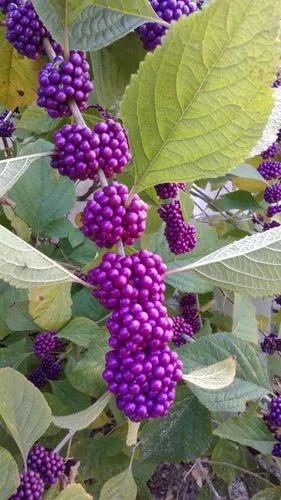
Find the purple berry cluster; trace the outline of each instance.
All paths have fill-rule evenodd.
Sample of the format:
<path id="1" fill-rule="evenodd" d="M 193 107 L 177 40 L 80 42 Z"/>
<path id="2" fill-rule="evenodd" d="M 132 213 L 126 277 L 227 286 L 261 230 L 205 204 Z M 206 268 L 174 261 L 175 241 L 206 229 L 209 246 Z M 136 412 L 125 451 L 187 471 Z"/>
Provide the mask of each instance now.
<path id="1" fill-rule="evenodd" d="M 264 194 L 264 199 L 268 204 L 273 203 L 279 202 L 281 199 L 281 183 L 277 183 L 270 186 L 269 186 L 265 189 Z"/>
<path id="2" fill-rule="evenodd" d="M 263 341 L 259 344 L 263 352 L 269 355 L 273 355 L 277 352 L 281 352 L 281 340 L 276 334 L 272 333 L 271 334 L 264 336 L 264 337 Z"/>
<path id="3" fill-rule="evenodd" d="M 197 298 L 196 294 L 191 293 L 187 293 L 181 297 L 180 301 L 180 305 L 181 315 L 176 316 L 172 317 L 173 323 L 173 337 L 172 342 L 178 347 L 179 347 L 185 344 L 200 330 L 201 326 L 201 321 L 198 309 L 197 302 Z"/>
<path id="4" fill-rule="evenodd" d="M 106 121 L 100 122 L 96 124 L 93 130 L 100 139 L 100 143 L 97 154 L 99 168 L 102 169 L 106 177 L 111 178 L 114 174 L 118 174 L 122 173 L 126 165 L 131 161 L 132 157 L 129 146 L 126 132 L 120 123 L 110 118 Z"/>
<path id="5" fill-rule="evenodd" d="M 31 371 L 28 378 L 36 387 L 42 387 L 46 384 L 48 380 L 54 380 L 58 379 L 61 373 L 62 369 L 61 363 L 57 357 L 57 352 L 61 350 L 64 346 L 63 342 L 58 337 L 56 331 L 48 331 L 38 334 L 35 338 L 33 344 L 33 352 L 41 361 L 40 365 Z"/>
<path id="6" fill-rule="evenodd" d="M 44 490 L 44 482 L 38 473 L 31 470 L 26 471 L 20 474 L 20 484 L 17 489 L 15 493 L 10 497 L 10 500 L 40 500 L 43 498 Z"/>
<path id="7" fill-rule="evenodd" d="M 106 362 L 103 376 L 108 385 L 108 389 L 117 396 L 116 400 L 118 408 L 124 412 L 128 418 L 135 421 L 167 415 L 168 411 L 174 400 L 176 384 L 182 378 L 182 364 L 175 353 L 171 351 L 167 344 L 173 337 L 173 324 L 163 304 L 165 287 L 164 282 L 164 275 L 166 267 L 160 257 L 146 250 L 142 250 L 132 255 L 123 257 L 112 253 L 104 255 L 101 264 L 88 273 L 87 280 L 96 287 L 92 294 L 98 298 L 102 305 L 114 311 L 106 322 L 110 334 L 109 345 L 113 348 L 106 356 Z"/>
<path id="8" fill-rule="evenodd" d="M 277 396 L 273 398 L 272 398 L 271 402 L 268 405 L 268 407 L 266 417 L 266 421 L 269 426 L 271 430 L 280 428 L 281 426 L 281 396 Z"/>
<path id="9" fill-rule="evenodd" d="M 65 463 L 63 458 L 59 454 L 52 450 L 47 449 L 39 444 L 35 444 L 32 448 L 29 453 L 27 461 L 27 468 L 35 473 L 39 474 L 43 481 L 45 487 L 56 483 L 59 478 L 61 477 L 65 470 Z"/>
<path id="10" fill-rule="evenodd" d="M 163 302 L 165 289 L 164 280 L 164 275 L 166 271 L 166 267 L 160 256 L 154 254 L 146 250 L 142 250 L 132 255 L 123 257 L 114 253 L 108 253 L 103 256 L 101 264 L 90 271 L 87 276 L 87 281 L 95 287 L 93 294 L 106 309 L 115 309 L 123 306 L 127 306 L 134 302 L 145 305 L 148 302 Z"/>
<path id="11" fill-rule="evenodd" d="M 150 0 L 151 5 L 159 17 L 170 24 L 171 23 L 178 20 L 182 15 L 188 16 L 197 10 L 197 4 L 195 0 Z M 154 50 L 162 41 L 162 37 L 166 34 L 167 28 L 157 23 L 146 23 L 138 28 L 137 30 L 144 48 L 149 51 Z"/>
<path id="12" fill-rule="evenodd" d="M 72 180 L 77 180 L 96 179 L 99 166 L 97 159 L 97 149 L 100 144 L 99 138 L 97 134 L 89 129 L 78 124 L 67 124 L 53 134 L 55 149 L 52 156 L 51 166 L 57 169 L 62 176 L 67 176 Z"/>
<path id="13" fill-rule="evenodd" d="M 120 240 L 126 245 L 132 245 L 135 241 L 145 230 L 146 220 L 148 207 L 146 203 L 141 200 L 137 194 L 134 195 L 128 207 L 125 206 L 129 196 L 129 191 L 127 186 L 114 182 L 93 193 L 93 199 L 88 202 L 83 212 L 82 218 L 83 224 L 82 228 L 84 235 L 92 240 L 100 247 L 110 248 Z"/>
<path id="14" fill-rule="evenodd" d="M 55 118 L 70 116 L 71 112 L 68 101 L 74 99 L 81 111 L 87 108 L 87 101 L 90 93 L 93 89 L 93 85 L 90 80 L 89 65 L 86 59 L 86 54 L 82 51 L 71 51 L 69 60 L 65 60 L 62 56 L 57 56 L 52 63 L 48 63 L 44 65 L 39 74 L 39 83 L 37 105 L 46 109 L 50 117 Z"/>
<path id="15" fill-rule="evenodd" d="M 155 189 L 157 194 L 159 198 L 163 200 L 176 198 L 178 194 L 178 190 L 183 190 L 183 192 L 186 188 L 186 184 L 184 183 L 163 183 L 155 186 Z"/>
<path id="16" fill-rule="evenodd" d="M 45 51 L 43 42 L 44 38 L 48 38 L 57 54 L 61 52 L 60 46 L 52 39 L 50 34 L 46 29 L 40 20 L 33 6 L 32 1 L 28 1 L 24 2 L 9 2 L 7 9 L 7 16 L 6 23 L 7 27 L 6 38 L 16 49 L 19 53 L 31 59 L 38 59 Z"/>
<path id="17" fill-rule="evenodd" d="M 195 248 L 197 242 L 195 225 L 189 224 L 184 221 L 179 201 L 175 200 L 169 203 L 164 204 L 157 210 L 161 218 L 165 223 L 165 231 L 164 233 L 168 243 L 171 252 L 177 255 L 190 252 Z"/>
<path id="18" fill-rule="evenodd" d="M 173 336 L 172 340 L 174 344 L 178 347 L 182 346 L 188 342 L 189 338 L 193 337 L 194 333 L 195 333 L 191 324 L 186 321 L 182 315 L 177 315 L 179 316 L 172 317 L 173 325 Z"/>
<path id="19" fill-rule="evenodd" d="M 0 0 L 0 9 L 2 13 L 6 14 L 8 10 L 8 8 L 10 4 L 14 4 L 18 6 L 22 3 L 22 0 Z"/>
<path id="20" fill-rule="evenodd" d="M 281 162 L 272 160 L 268 161 L 265 161 L 260 164 L 258 168 L 259 173 L 263 176 L 265 180 L 269 180 L 276 179 L 281 177 Z"/>
<path id="21" fill-rule="evenodd" d="M 276 160 L 276 157 L 280 154 L 281 150 L 281 145 L 279 144 L 281 137 L 278 137 L 277 142 L 273 143 L 268 149 L 261 154 L 262 158 L 268 160 L 261 163 L 258 168 L 259 173 L 263 176 L 265 180 L 272 182 L 272 185 L 267 187 L 264 192 L 264 198 L 265 202 L 269 204 L 266 215 L 270 218 L 281 212 L 281 204 L 279 203 L 281 200 L 281 183 L 280 179 L 281 175 L 281 162 Z M 263 230 L 266 230 L 272 227 L 271 223 L 267 223 Z M 276 225 L 272 226 L 276 228 Z"/>
<path id="22" fill-rule="evenodd" d="M 270 159 L 274 158 L 280 154 L 281 150 L 280 144 L 278 142 L 274 142 L 269 148 L 263 152 L 262 151 L 261 157 L 266 160 L 266 159 Z"/>
<path id="23" fill-rule="evenodd" d="M 13 133 L 15 130 L 15 125 L 9 120 L 4 121 L 10 111 L 6 111 L 0 115 L 0 137 L 5 137 L 3 138 L 11 137 Z"/>

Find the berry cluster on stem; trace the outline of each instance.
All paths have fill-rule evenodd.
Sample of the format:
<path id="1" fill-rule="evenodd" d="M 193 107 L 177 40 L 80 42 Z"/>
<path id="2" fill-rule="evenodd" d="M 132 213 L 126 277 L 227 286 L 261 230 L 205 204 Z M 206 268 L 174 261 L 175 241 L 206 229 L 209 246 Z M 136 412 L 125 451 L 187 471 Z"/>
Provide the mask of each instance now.
<path id="1" fill-rule="evenodd" d="M 33 352 L 41 361 L 40 365 L 32 370 L 28 378 L 33 384 L 39 388 L 45 386 L 48 380 L 54 380 L 58 379 L 62 371 L 62 366 L 57 354 L 63 349 L 64 345 L 60 338 L 57 335 L 57 331 L 48 331 L 38 334 L 35 338 L 33 344 Z"/>

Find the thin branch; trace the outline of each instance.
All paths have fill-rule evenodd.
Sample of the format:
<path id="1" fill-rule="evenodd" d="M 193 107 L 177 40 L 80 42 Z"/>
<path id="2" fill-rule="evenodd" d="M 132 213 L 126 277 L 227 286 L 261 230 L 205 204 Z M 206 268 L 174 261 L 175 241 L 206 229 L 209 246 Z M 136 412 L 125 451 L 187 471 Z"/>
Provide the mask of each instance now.
<path id="1" fill-rule="evenodd" d="M 70 430 L 57 446 L 54 450 L 56 453 L 60 451 L 73 437 L 76 431 Z"/>
<path id="2" fill-rule="evenodd" d="M 259 475 L 259 474 L 253 472 L 245 468 L 226 462 L 215 461 L 211 460 L 203 459 L 200 462 L 212 465 L 219 465 L 233 468 L 243 473 L 250 475 L 259 479 L 263 481 L 267 484 L 271 486 L 276 486 L 275 484 Z"/>
<path id="3" fill-rule="evenodd" d="M 200 470 L 210 490 L 213 494 L 216 499 L 220 500 L 224 498 L 226 498 L 219 495 L 219 494 L 213 485 L 211 480 L 207 472 L 204 468 L 201 462 L 202 461 L 198 459 L 197 461 L 196 459 L 196 464 L 197 466 Z"/>

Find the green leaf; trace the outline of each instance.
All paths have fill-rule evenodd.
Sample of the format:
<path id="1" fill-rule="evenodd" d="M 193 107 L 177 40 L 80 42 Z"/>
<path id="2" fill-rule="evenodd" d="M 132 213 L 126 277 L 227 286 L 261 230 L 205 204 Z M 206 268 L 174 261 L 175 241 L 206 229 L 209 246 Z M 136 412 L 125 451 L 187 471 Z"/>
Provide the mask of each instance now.
<path id="1" fill-rule="evenodd" d="M 61 176 L 53 169 L 49 167 L 50 161 L 48 157 L 33 164 L 25 174 L 9 192 L 9 196 L 16 202 L 16 212 L 24 221 L 28 223 L 36 235 L 45 236 L 45 229 L 49 224 L 67 214 L 73 207 L 75 203 L 75 194 L 74 183 L 68 179 Z"/>
<path id="2" fill-rule="evenodd" d="M 236 377 L 232 385 L 224 389 L 213 391 L 192 386 L 192 391 L 207 408 L 212 411 L 244 411 L 246 402 L 249 400 L 257 399 L 272 391 L 268 376 L 266 363 L 266 359 L 260 354 L 250 345 L 244 341 L 237 338 L 231 334 L 217 333 L 212 335 L 200 338 L 195 342 L 178 350 L 178 354 L 184 364 L 184 371 L 190 371 L 214 363 L 225 360 L 228 356 L 232 356 L 236 357 L 237 367 Z"/>
<path id="3" fill-rule="evenodd" d="M 179 391 L 180 397 L 171 408 L 167 417 L 152 420 L 145 425 L 142 430 L 140 440 L 141 438 L 143 456 L 145 459 L 150 458 L 159 462 L 164 461 L 175 462 L 182 461 L 186 462 L 194 460 L 207 451 L 212 439 L 209 413 L 191 393 L 187 391 L 185 387 Z"/>
<path id="4" fill-rule="evenodd" d="M 269 488 L 268 488 L 258 493 L 252 497 L 252 500 L 280 500 L 281 496 L 281 487 L 279 486 L 275 486 L 277 487 Z"/>
<path id="5" fill-rule="evenodd" d="M 122 1 L 118 0 L 99 1 L 87 0 L 82 1 L 74 0 L 68 1 L 66 12 L 66 0 L 34 0 L 34 6 L 40 18 L 54 37 L 59 43 L 63 44 L 64 40 L 64 31 L 65 19 L 70 26 L 69 31 L 70 48 L 74 49 L 89 50 L 97 50 L 108 45 L 129 33 L 146 21 L 156 20 L 162 24 L 166 24 L 163 20 L 159 19 L 147 0 Z"/>
<path id="6" fill-rule="evenodd" d="M 191 271 L 201 278 L 225 289 L 252 296 L 269 296 L 280 293 L 281 285 L 281 276 L 279 271 L 279 267 L 281 262 L 281 228 L 278 227 L 262 233 L 257 233 L 230 244 L 189 265 L 181 267 L 177 267 L 174 265 L 167 266 L 172 270 L 167 273 L 169 277 L 176 273 L 180 273 L 182 277 L 184 271 Z"/>
<path id="7" fill-rule="evenodd" d="M 223 361 L 210 365 L 206 367 L 195 370 L 183 376 L 183 380 L 203 389 L 218 390 L 227 387 L 233 383 L 235 377 L 236 371 L 236 362 L 233 357 L 229 357 Z"/>
<path id="8" fill-rule="evenodd" d="M 107 338 L 107 331 L 104 329 L 100 329 L 96 328 L 92 333 L 92 346 L 87 352 L 83 353 L 77 363 L 71 356 L 68 360 L 65 372 L 70 383 L 78 390 L 88 395 L 96 397 L 104 393 L 106 386 L 102 376 L 102 372 L 104 368 L 104 363 L 105 355 L 108 349 Z"/>
<path id="9" fill-rule="evenodd" d="M 233 329 L 232 333 L 242 339 L 257 344 L 259 340 L 257 320 L 256 317 L 256 309 L 251 300 L 247 297 L 239 294 L 235 294 L 234 298 L 233 315 Z"/>
<path id="10" fill-rule="evenodd" d="M 160 47 L 146 57 L 127 89 L 121 107 L 121 117 L 128 131 L 133 153 L 135 173 L 135 191 L 140 191 L 159 182 L 180 181 L 192 181 L 203 178 L 218 177 L 228 172 L 245 159 L 262 134 L 273 105 L 273 92 L 270 88 L 276 65 L 278 51 L 276 41 L 280 12 L 273 0 L 265 8 L 264 0 L 248 1 L 216 0 L 208 7 L 188 17 L 183 16 L 177 23 L 173 23 Z"/>
<path id="11" fill-rule="evenodd" d="M 219 439 L 213 450 L 211 460 L 215 462 L 224 462 L 235 465 L 240 466 L 244 465 L 243 462 L 243 455 L 241 449 L 238 444 L 232 442 L 225 439 Z M 237 474 L 237 470 L 228 466 L 225 466 L 212 463 L 212 467 L 216 473 L 220 477 L 230 484 L 234 479 Z"/>
<path id="12" fill-rule="evenodd" d="M 93 499 L 92 495 L 88 494 L 82 486 L 83 485 L 77 484 L 72 484 L 68 486 L 55 498 L 58 500 L 89 500 Z"/>
<path id="13" fill-rule="evenodd" d="M 109 108 L 122 98 L 123 94 L 132 74 L 136 73 L 140 62 L 145 57 L 145 52 L 140 43 L 137 33 L 130 33 L 125 37 L 111 45 L 95 52 L 92 56 L 92 62 L 95 79 L 95 86 L 98 102 L 106 108 Z"/>
<path id="14" fill-rule="evenodd" d="M 63 380 L 51 381 L 50 384 L 52 388 L 52 392 L 68 410 L 66 414 L 70 412 L 75 412 L 81 409 L 81 410 L 90 405 L 91 399 L 87 396 L 76 390 L 66 379 L 61 379 Z"/>
<path id="15" fill-rule="evenodd" d="M 38 288 L 33 288 L 29 290 L 29 313 L 36 323 L 44 330 L 55 330 L 60 328 L 66 324 L 70 320 L 71 316 L 72 299 L 71 298 L 71 283 L 64 283 L 64 284 L 45 286 Z"/>
<path id="16" fill-rule="evenodd" d="M 73 281 L 80 281 L 75 276 L 58 264 L 50 259 L 6 229 L 0 225 L 0 278 L 7 282 L 13 286 L 20 288 L 38 287 L 40 285 L 46 285 L 62 283 Z"/>
<path id="17" fill-rule="evenodd" d="M 213 432 L 217 436 L 237 442 L 245 446 L 251 447 L 266 455 L 271 454 L 272 448 L 275 442 L 274 438 L 261 418 L 251 415 L 245 415 L 237 417 L 232 417 L 228 419 L 216 428 Z"/>
<path id="18" fill-rule="evenodd" d="M 73 316 L 84 316 L 94 321 L 98 321 L 108 315 L 108 311 L 103 308 L 99 303 L 89 292 L 86 288 L 82 288 L 79 292 L 75 293 L 73 297 Z"/>
<path id="19" fill-rule="evenodd" d="M 276 375 L 279 377 L 281 377 L 281 358 L 279 354 L 274 354 L 276 355 L 268 356 L 267 361 L 269 370 L 275 375 Z"/>
<path id="20" fill-rule="evenodd" d="M 64 429 L 68 429 L 74 432 L 81 430 L 87 427 L 99 416 L 110 401 L 113 396 L 107 391 L 103 396 L 98 399 L 93 405 L 86 409 L 68 416 L 53 416 L 53 423 L 58 427 Z"/>
<path id="21" fill-rule="evenodd" d="M 50 117 L 43 108 L 41 108 L 35 104 L 31 104 L 33 105 L 27 107 L 21 116 L 20 120 L 17 123 L 17 127 L 25 129 L 30 131 L 39 135 L 39 134 L 48 133 L 54 129 L 58 126 L 58 121 Z"/>
<path id="22" fill-rule="evenodd" d="M 234 191 L 226 194 L 222 196 L 215 201 L 215 204 L 220 210 L 225 211 L 234 209 L 245 210 L 250 210 L 254 211 L 261 210 L 261 206 L 255 199 L 251 193 L 241 190 L 237 190 L 239 191 Z"/>
<path id="23" fill-rule="evenodd" d="M 13 345 L 9 346 L 9 347 L 0 349 L 0 368 L 9 367 L 16 369 L 20 366 L 25 359 L 30 355 L 30 353 L 22 352 L 15 352 L 14 347 Z"/>
<path id="24" fill-rule="evenodd" d="M 76 317 L 69 322 L 59 333 L 58 336 L 65 339 L 69 340 L 74 343 L 85 348 L 89 347 L 94 337 L 94 331 L 99 331 L 97 332 L 102 333 L 102 329 L 97 326 L 95 322 L 87 318 L 81 317 Z"/>
<path id="25" fill-rule="evenodd" d="M 20 479 L 17 465 L 11 454 L 4 448 L 0 447 L 0 496 L 1 500 L 8 500 L 15 491 L 19 485 Z"/>
<path id="26" fill-rule="evenodd" d="M 2 196 L 10 189 L 26 171 L 31 164 L 38 158 L 46 156 L 46 153 L 38 153 L 36 154 L 26 155 L 0 161 L 0 196 Z"/>
<path id="27" fill-rule="evenodd" d="M 137 496 L 137 486 L 135 482 L 132 473 L 132 469 L 130 465 L 129 468 L 123 472 L 112 478 L 106 482 L 101 491 L 100 500 L 113 500 L 117 499 L 128 500 L 135 500 Z"/>
<path id="28" fill-rule="evenodd" d="M 51 411 L 47 404 L 45 399 L 39 390 L 20 373 L 11 368 L 2 368 L 0 371 L 0 413 L 6 425 L 17 444 L 25 462 L 29 451 L 33 445 L 44 433 L 48 428 L 51 422 Z"/>

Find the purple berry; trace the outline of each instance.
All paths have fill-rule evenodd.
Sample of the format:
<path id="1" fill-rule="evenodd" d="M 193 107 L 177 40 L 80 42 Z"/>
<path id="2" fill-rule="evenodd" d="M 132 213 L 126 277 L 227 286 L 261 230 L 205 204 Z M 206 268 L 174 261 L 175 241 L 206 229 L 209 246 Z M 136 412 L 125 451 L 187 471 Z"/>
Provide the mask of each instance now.
<path id="1" fill-rule="evenodd" d="M 54 133 L 55 150 L 52 156 L 51 166 L 59 171 L 61 175 L 67 176 L 73 180 L 77 180 L 96 179 L 99 166 L 97 160 L 97 147 L 99 146 L 100 142 L 98 135 L 89 129 L 78 124 L 68 125 L 64 125 L 64 126 Z"/>
<path id="2" fill-rule="evenodd" d="M 281 183 L 277 183 L 270 186 L 269 186 L 265 189 L 264 194 L 264 200 L 268 203 L 275 203 L 281 200 Z"/>
<path id="3" fill-rule="evenodd" d="M 41 366 L 32 370 L 28 376 L 28 378 L 36 387 L 40 388 L 44 387 L 47 383 L 47 379 L 45 371 L 43 370 Z"/>
<path id="4" fill-rule="evenodd" d="M 197 299 L 196 294 L 190 293 L 186 293 L 188 294 L 183 295 L 180 301 L 180 305 L 182 313 L 182 315 L 187 323 L 191 325 L 193 329 L 194 334 L 198 332 L 200 330 L 201 326 L 201 322 L 200 315 L 197 304 Z"/>
<path id="5" fill-rule="evenodd" d="M 270 334 L 265 336 L 263 340 L 260 344 L 260 346 L 263 352 L 269 355 L 273 355 L 275 352 L 279 352 L 281 347 L 281 339 L 279 339 L 277 335 L 273 333 Z"/>
<path id="6" fill-rule="evenodd" d="M 123 305 L 129 305 L 134 301 L 144 305 L 148 302 L 153 302 L 158 301 L 163 302 L 165 289 L 164 280 L 164 275 L 166 271 L 166 267 L 160 256 L 155 255 L 147 250 L 142 250 L 129 256 L 123 257 L 114 253 L 108 253 L 103 256 L 101 264 L 88 272 L 87 281 L 96 287 L 93 294 L 105 308 L 114 309 Z"/>
<path id="7" fill-rule="evenodd" d="M 195 225 L 188 224 L 184 221 L 179 201 L 173 201 L 173 202 L 163 205 L 157 210 L 162 220 L 166 223 L 165 230 L 165 235 L 171 252 L 177 255 L 190 252 L 195 248 L 197 242 Z"/>
<path id="8" fill-rule="evenodd" d="M 38 59 L 45 51 L 43 43 L 43 38 L 48 38 L 53 46 L 54 49 L 61 52 L 60 46 L 52 39 L 50 34 L 46 29 L 40 20 L 30 0 L 25 2 L 14 2 L 9 4 L 7 11 L 7 17 L 6 21 L 7 27 L 6 38 L 16 49 L 19 53 L 32 59 Z"/>
<path id="9" fill-rule="evenodd" d="M 188 323 L 187 323 L 183 316 L 176 316 L 171 318 L 173 322 L 173 338 L 172 340 L 174 344 L 178 347 L 187 343 L 187 339 L 188 337 L 192 337 L 194 335 L 194 331 L 192 327 L 193 326 Z"/>
<path id="10" fill-rule="evenodd" d="M 112 119 L 108 119 L 107 121 L 97 123 L 92 131 L 100 138 L 100 144 L 97 151 L 98 168 L 101 168 L 107 178 L 111 178 L 115 174 L 120 174 L 124 169 L 126 165 L 130 162 L 132 158 L 125 129 L 124 129 L 120 123 Z"/>
<path id="11" fill-rule="evenodd" d="M 263 159 L 268 159 L 276 157 L 280 153 L 281 149 L 280 145 L 276 142 L 274 142 L 266 151 L 262 152 L 262 154 L 261 155 Z"/>
<path id="12" fill-rule="evenodd" d="M 68 100 L 73 99 L 75 100 L 80 110 L 86 109 L 87 105 L 87 101 L 90 93 L 93 89 L 93 83 L 90 81 L 89 66 L 86 59 L 85 53 L 81 51 L 71 51 L 69 60 L 65 60 L 60 56 L 56 57 L 53 63 L 48 63 L 44 65 L 39 74 L 39 85 L 37 102 L 38 106 L 46 108 L 49 115 L 53 118 L 65 117 L 71 115 L 71 111 L 68 104 Z"/>
<path id="13" fill-rule="evenodd" d="M 108 385 L 108 390 L 117 395 L 116 401 L 118 408 L 124 412 L 127 417 L 136 422 L 146 419 L 166 416 L 170 407 L 174 401 L 176 384 L 182 377 L 182 363 L 175 352 L 172 352 L 167 345 L 161 349 L 155 350 L 139 351 L 124 355 L 118 351 L 111 351 L 106 354 L 106 364 L 103 376 Z"/>
<path id="14" fill-rule="evenodd" d="M 274 220 L 269 223 L 264 223 L 263 226 L 263 231 L 266 231 L 273 228 L 281 226 L 279 225 L 281 224 Z"/>
<path id="15" fill-rule="evenodd" d="M 65 463 L 63 458 L 57 453 L 51 450 L 46 449 L 41 444 L 37 444 L 32 447 L 29 453 L 28 457 L 27 462 L 28 469 L 40 474 L 45 486 L 48 486 L 57 482 L 64 472 L 65 468 Z"/>
<path id="16" fill-rule="evenodd" d="M 184 183 L 162 183 L 164 184 L 159 184 L 155 186 L 155 189 L 157 194 L 159 198 L 164 200 L 167 199 L 172 199 L 177 197 L 178 191 L 179 189 L 184 190 L 186 189 L 186 184 Z"/>
<path id="17" fill-rule="evenodd" d="M 57 331 L 47 331 L 39 334 L 35 337 L 33 345 L 33 351 L 35 355 L 41 359 L 48 357 L 53 351 L 57 351 L 61 349 L 63 345 L 61 340 L 57 336 Z"/>
<path id="18" fill-rule="evenodd" d="M 9 120 L 5 121 L 4 120 L 10 111 L 6 111 L 0 115 L 0 137 L 11 137 L 14 131 L 15 131 L 15 127 L 13 123 Z"/>
<path id="19" fill-rule="evenodd" d="M 270 217 L 270 218 L 275 216 L 276 215 L 281 212 L 281 204 L 277 204 L 273 205 L 270 205 L 267 210 L 267 216 Z"/>
<path id="20" fill-rule="evenodd" d="M 281 426 L 281 396 L 277 396 L 273 398 L 272 398 L 271 402 L 268 405 L 268 411 L 266 416 L 266 420 L 271 427 L 274 428 L 280 428 Z"/>
<path id="21" fill-rule="evenodd" d="M 21 4 L 22 4 L 22 0 L 0 0 L 0 9 L 2 12 L 2 13 L 6 14 L 10 5 L 10 4 L 14 4 L 18 6 Z"/>
<path id="22" fill-rule="evenodd" d="M 114 182 L 95 192 L 92 200 L 87 203 L 82 215 L 83 225 L 82 229 L 84 234 L 91 239 L 100 247 L 110 248 L 120 240 L 126 245 L 132 245 L 135 241 L 143 233 L 145 229 L 148 206 L 141 200 L 137 194 L 134 195 L 128 207 L 125 206 L 129 193 L 127 186 Z"/>
<path id="23" fill-rule="evenodd" d="M 183 15 L 188 16 L 192 13 L 197 10 L 197 5 L 195 0 L 150 0 L 152 7 L 160 18 L 169 23 L 176 21 Z M 161 44 L 161 38 L 165 35 L 167 28 L 157 23 L 146 23 L 137 29 L 138 32 L 143 45 L 146 50 L 151 51 Z"/>
<path id="24" fill-rule="evenodd" d="M 277 296 L 276 296 L 275 300 L 278 305 L 281 305 L 281 295 Z"/>
<path id="25" fill-rule="evenodd" d="M 43 480 L 38 473 L 32 470 L 28 470 L 28 471 L 20 474 L 20 484 L 17 489 L 15 493 L 10 497 L 10 500 L 40 500 L 43 498 L 44 490 L 44 484 Z"/>
<path id="26" fill-rule="evenodd" d="M 265 178 L 263 179 L 269 180 L 279 178 L 281 175 L 281 162 L 277 161 L 275 161 L 269 160 L 271 161 L 266 161 L 261 163 L 258 168 L 259 173 Z"/>
<path id="27" fill-rule="evenodd" d="M 52 356 L 53 355 L 49 355 L 49 356 L 43 359 L 42 362 L 42 370 L 43 370 L 45 374 L 47 379 L 52 380 L 57 380 L 60 376 L 62 371 L 62 367 L 61 363 L 57 358 Z"/>
<path id="28" fill-rule="evenodd" d="M 281 75 L 280 71 L 279 71 L 276 76 L 276 78 L 272 85 L 272 87 L 277 88 L 281 86 Z"/>

